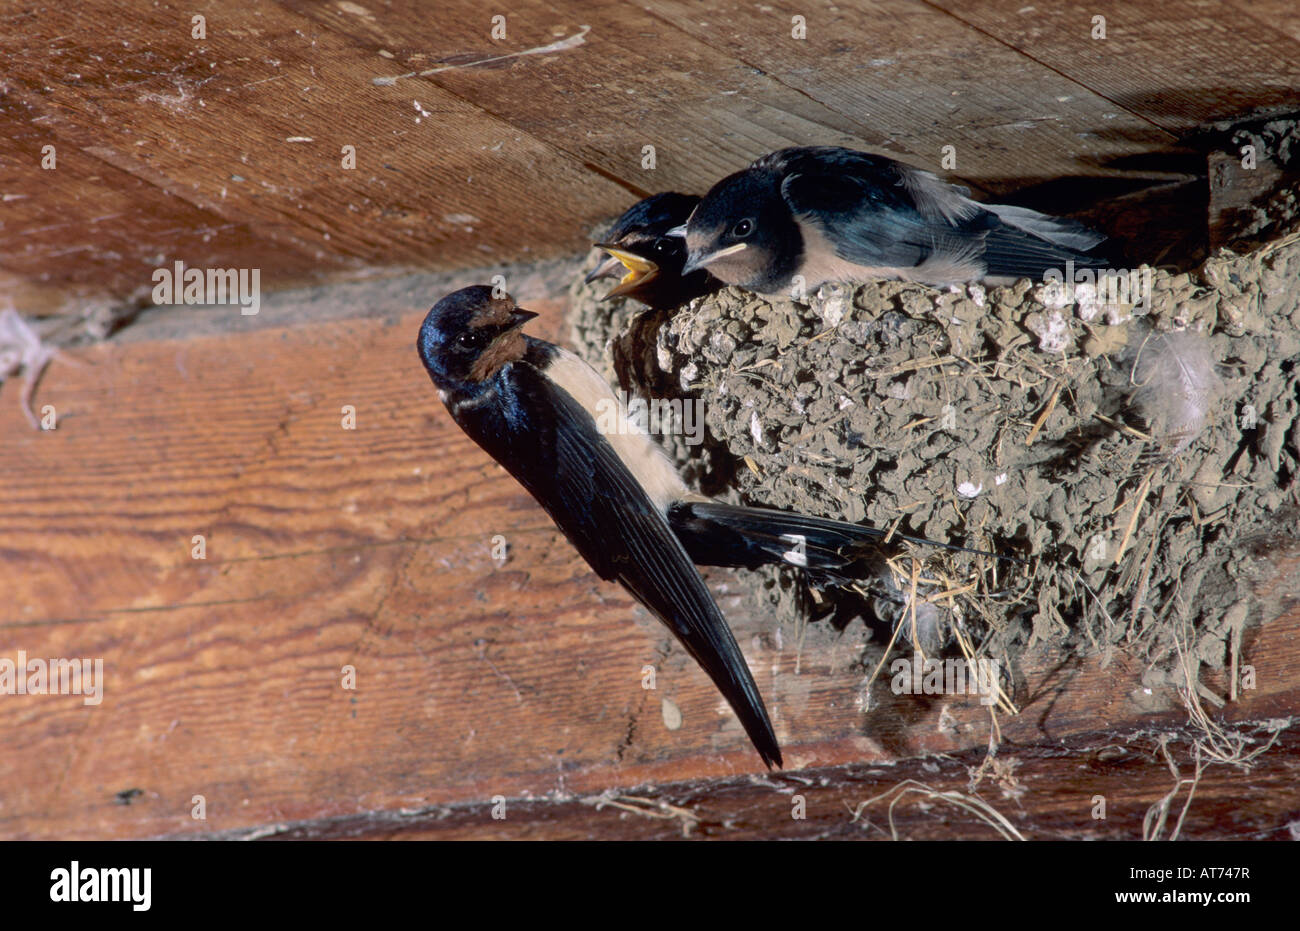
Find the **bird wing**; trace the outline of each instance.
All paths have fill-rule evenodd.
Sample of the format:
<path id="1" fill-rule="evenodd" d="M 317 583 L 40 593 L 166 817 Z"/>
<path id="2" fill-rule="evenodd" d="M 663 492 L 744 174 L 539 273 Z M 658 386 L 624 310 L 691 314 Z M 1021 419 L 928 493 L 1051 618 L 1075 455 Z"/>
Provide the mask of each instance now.
<path id="1" fill-rule="evenodd" d="M 597 573 L 604 579 L 619 581 L 677 637 L 726 697 L 767 766 L 780 765 L 783 758 L 764 704 L 736 641 L 700 576 L 662 514 L 596 427 L 591 414 L 574 398 L 531 365 L 518 362 L 510 367 L 503 388 L 506 403 L 461 408 L 456 421 L 530 492 Z"/>
<path id="2" fill-rule="evenodd" d="M 733 565 L 753 568 L 764 564 L 784 562 L 831 575 L 847 568 L 860 559 L 890 556 L 899 551 L 898 545 L 885 543 L 884 538 L 976 554 L 1016 562 L 1014 557 L 900 533 L 888 534 L 878 528 L 804 514 L 767 508 L 739 506 L 711 500 L 686 500 L 673 505 L 668 514 L 669 523 L 697 565 Z"/>
<path id="3" fill-rule="evenodd" d="M 1027 208 L 1007 205 L 986 205 L 987 210 L 995 214 L 1001 222 L 987 234 L 983 257 L 989 277 L 1041 279 L 1048 270 L 1055 269 L 1066 275 L 1066 262 L 1073 262 L 1077 268 L 1105 269 L 1114 264 L 1109 256 L 1096 250 L 1106 241 L 1106 237 L 1071 219 L 1050 216 Z"/>
<path id="4" fill-rule="evenodd" d="M 932 175 L 880 156 L 836 148 L 796 149 L 770 166 L 783 174 L 782 194 L 792 212 L 803 221 L 816 223 L 842 259 L 869 267 L 912 268 L 937 255 L 957 259 L 978 255 L 985 232 L 997 219 L 967 197 L 968 190 L 944 182 Z"/>
<path id="5" fill-rule="evenodd" d="M 873 528 L 772 509 L 737 506 L 715 501 L 686 500 L 675 504 L 668 512 L 669 523 L 696 565 L 732 565 L 753 568 L 762 565 L 782 562 L 818 570 L 843 570 L 860 557 L 878 552 L 892 554 L 898 548 L 880 546 L 885 532 Z"/>
<path id="6" fill-rule="evenodd" d="M 791 210 L 804 222 L 815 222 L 841 258 L 868 267 L 911 269 L 928 262 L 939 266 L 982 265 L 986 276 L 1041 278 L 1047 269 L 1064 269 L 1067 260 L 1079 267 L 1107 267 L 1106 258 L 1088 254 L 1106 238 L 1077 222 L 1017 206 L 982 204 L 969 198 L 969 190 L 946 182 L 932 174 L 883 157 L 834 147 L 789 150 L 769 166 L 784 175 L 782 193 Z"/>

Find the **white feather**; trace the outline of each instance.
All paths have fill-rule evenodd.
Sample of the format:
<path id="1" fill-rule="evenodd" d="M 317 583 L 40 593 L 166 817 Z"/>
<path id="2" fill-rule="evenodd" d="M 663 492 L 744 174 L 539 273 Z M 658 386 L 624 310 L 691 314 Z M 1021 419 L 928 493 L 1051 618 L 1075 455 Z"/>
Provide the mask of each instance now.
<path id="1" fill-rule="evenodd" d="M 1005 223 L 1065 248 L 1085 252 L 1102 242 L 1106 237 L 1089 229 L 1072 220 L 1054 217 L 1023 207 L 1004 205 L 984 204 L 984 208 L 995 214 Z"/>
<path id="2" fill-rule="evenodd" d="M 1130 380 L 1134 387 L 1132 403 L 1167 456 L 1175 456 L 1194 442 L 1208 424 L 1223 387 L 1206 337 L 1202 333 L 1186 330 L 1166 333 L 1154 332 L 1147 334 L 1135 351 L 1130 371 Z"/>

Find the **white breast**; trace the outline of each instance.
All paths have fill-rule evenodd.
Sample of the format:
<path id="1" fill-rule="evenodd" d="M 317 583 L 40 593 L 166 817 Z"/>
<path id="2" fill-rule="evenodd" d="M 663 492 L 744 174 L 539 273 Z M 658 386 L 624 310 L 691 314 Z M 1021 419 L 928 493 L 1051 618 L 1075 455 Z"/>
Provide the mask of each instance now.
<path id="1" fill-rule="evenodd" d="M 651 500 L 661 511 L 666 511 L 670 504 L 685 497 L 693 497 L 665 452 L 638 424 L 628 418 L 625 406 L 602 376 L 582 359 L 568 351 L 556 346 L 556 354 L 545 373 L 591 414 L 604 438 L 644 489 Z"/>

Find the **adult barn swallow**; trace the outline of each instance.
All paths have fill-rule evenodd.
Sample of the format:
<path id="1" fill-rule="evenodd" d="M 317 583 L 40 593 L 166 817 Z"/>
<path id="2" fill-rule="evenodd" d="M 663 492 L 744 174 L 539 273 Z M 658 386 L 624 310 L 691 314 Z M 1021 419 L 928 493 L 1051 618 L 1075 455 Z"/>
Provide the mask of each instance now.
<path id="1" fill-rule="evenodd" d="M 983 280 L 1000 285 L 1024 277 L 1040 280 L 1049 268 L 1064 271 L 1068 260 L 1077 268 L 1106 268 L 1107 260 L 1088 253 L 1106 238 L 1078 223 L 1015 206 L 983 204 L 970 199 L 968 189 L 941 181 L 935 175 L 880 156 L 838 147 L 801 147 L 775 151 L 714 185 L 675 235 L 684 235 L 688 251 L 684 275 L 705 269 L 721 280 L 764 294 L 789 293 L 797 275 L 809 293 L 824 283 L 896 279 L 940 286 Z"/>
<path id="2" fill-rule="evenodd" d="M 665 191 L 646 198 L 629 208 L 613 225 L 603 241 L 593 245 L 609 254 L 585 279 L 589 283 L 598 279 L 622 274 L 621 280 L 605 297 L 625 296 L 633 298 L 656 310 L 678 308 L 694 298 L 720 288 L 723 284 L 703 270 L 687 275 L 681 274 L 686 258 L 686 247 L 681 237 L 668 235 L 669 231 L 685 223 L 700 197 Z"/>
<path id="3" fill-rule="evenodd" d="M 485 286 L 473 286 L 443 297 L 424 318 L 417 344 L 421 359 L 451 416 L 464 431 L 528 490 L 602 579 L 617 581 L 673 632 L 727 699 L 766 765 L 782 765 L 781 752 L 763 701 L 733 636 L 694 564 L 732 567 L 782 563 L 803 567 L 818 583 L 856 576 L 854 565 L 883 555 L 881 530 L 783 511 L 727 505 L 691 492 L 662 448 L 622 412 L 613 390 L 595 370 L 570 351 L 521 333 L 521 326 L 536 316 Z M 608 411 L 619 411 L 617 429 L 598 428 Z"/>

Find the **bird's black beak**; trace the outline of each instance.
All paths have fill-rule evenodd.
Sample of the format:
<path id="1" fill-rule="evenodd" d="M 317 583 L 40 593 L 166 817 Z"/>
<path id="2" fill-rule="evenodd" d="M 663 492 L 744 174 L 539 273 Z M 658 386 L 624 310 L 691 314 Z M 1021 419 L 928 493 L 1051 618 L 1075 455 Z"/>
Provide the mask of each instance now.
<path id="1" fill-rule="evenodd" d="M 656 263 L 626 250 L 616 245 L 607 243 L 596 243 L 596 247 L 604 250 L 612 256 L 614 260 L 628 270 L 618 284 L 605 295 L 605 299 L 626 294 L 640 285 L 654 279 L 659 274 L 659 268 Z"/>
<path id="2" fill-rule="evenodd" d="M 748 243 L 738 243 L 731 246 L 709 253 L 701 254 L 689 253 L 681 273 L 683 277 L 708 266 L 720 259 L 735 254 L 748 248 Z"/>
<path id="3" fill-rule="evenodd" d="M 517 308 L 510 314 L 510 321 L 507 327 L 507 331 L 517 329 L 538 316 L 538 314 L 521 308 Z"/>
<path id="4" fill-rule="evenodd" d="M 592 271 L 585 277 L 584 282 L 589 284 L 599 279 L 614 276 L 623 265 L 616 257 L 608 256 Z"/>

